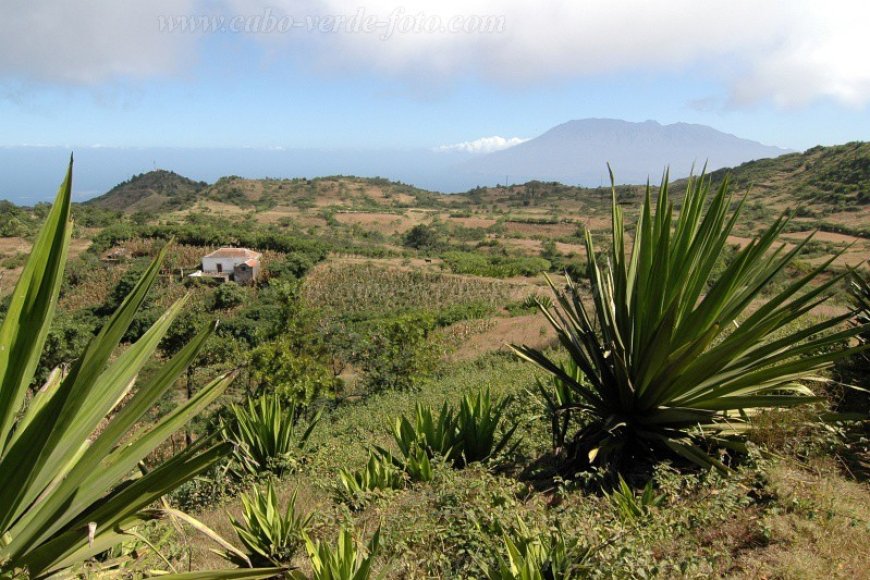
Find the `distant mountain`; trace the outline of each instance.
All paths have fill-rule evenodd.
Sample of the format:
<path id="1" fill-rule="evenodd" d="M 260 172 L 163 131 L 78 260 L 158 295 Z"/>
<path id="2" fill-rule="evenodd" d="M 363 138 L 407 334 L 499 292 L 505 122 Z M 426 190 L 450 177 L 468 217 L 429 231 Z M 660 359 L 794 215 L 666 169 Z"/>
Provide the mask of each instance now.
<path id="1" fill-rule="evenodd" d="M 710 170 L 737 165 L 755 159 L 776 157 L 789 151 L 737 137 L 702 125 L 682 123 L 662 125 L 654 121 L 638 123 L 612 119 L 585 119 L 566 122 L 535 138 L 510 148 L 478 157 L 462 164 L 459 170 L 470 176 L 477 176 L 481 183 L 503 182 L 519 183 L 531 180 L 556 181 L 568 184 L 594 186 L 606 184 L 608 180 L 606 164 L 611 163 L 618 183 L 644 183 L 648 178 L 657 184 L 665 167 L 669 165 L 672 178 L 687 177 L 694 163 L 697 172 L 706 161 Z"/>
<path id="2" fill-rule="evenodd" d="M 153 213 L 179 209 L 192 205 L 196 200 L 199 193 L 207 187 L 206 183 L 192 180 L 171 171 L 155 170 L 134 176 L 130 179 L 117 185 L 103 195 L 91 199 L 84 203 L 107 209 L 124 211 L 131 213 L 141 211 Z"/>

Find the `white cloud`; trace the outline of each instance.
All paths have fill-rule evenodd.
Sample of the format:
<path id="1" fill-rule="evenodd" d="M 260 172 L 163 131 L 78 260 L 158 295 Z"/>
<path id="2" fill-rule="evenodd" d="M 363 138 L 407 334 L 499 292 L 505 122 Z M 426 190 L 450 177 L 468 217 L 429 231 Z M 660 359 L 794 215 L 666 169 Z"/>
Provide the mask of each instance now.
<path id="1" fill-rule="evenodd" d="M 389 0 L 366 1 L 364 15 L 387 24 L 370 32 L 350 31 L 316 33 L 295 29 L 286 34 L 256 34 L 275 58 L 298 56 L 315 70 L 334 69 L 351 71 L 368 70 L 423 85 L 448 82 L 470 76 L 510 85 L 615 73 L 634 73 L 698 71 L 724 84 L 727 101 L 740 106 L 768 99 L 781 106 L 802 105 L 824 96 L 845 104 L 861 106 L 870 102 L 870 35 L 864 30 L 870 20 L 870 4 L 859 0 L 793 0 L 789 2 L 667 0 L 659 3 L 646 0 L 556 0 L 544 3 L 524 0 L 446 0 L 408 5 Z M 298 19 L 355 15 L 359 9 L 359 0 L 226 0 L 226 5 L 237 14 L 257 14 L 266 9 Z M 401 32 L 400 23 L 448 22 L 455 16 L 470 24 L 491 17 L 503 18 L 502 32 Z"/>
<path id="2" fill-rule="evenodd" d="M 529 139 L 514 137 L 510 138 L 506 138 L 499 136 L 491 136 L 449 145 L 436 146 L 435 151 L 442 152 L 489 153 L 509 148 L 524 142 Z"/>
<path id="3" fill-rule="evenodd" d="M 402 79 L 416 87 L 447 85 L 472 77 L 510 86 L 601 75 L 700 72 L 723 85 L 723 93 L 710 98 L 738 106 L 769 100 L 780 106 L 799 106 L 824 97 L 858 108 L 870 104 L 870 36 L 864 30 L 870 20 L 870 3 L 854 0 L 759 2 L 755 0 L 670 0 L 661 3 L 644 0 L 553 0 L 545 3 L 522 0 L 446 0 L 400 4 L 393 0 L 225 0 L 219 3 L 191 0 L 121 1 L 7 0 L 0 26 L 0 79 L 29 80 L 70 84 L 97 84 L 119 78 L 156 77 L 188 70 L 194 63 L 197 49 L 207 49 L 208 34 L 159 31 L 158 17 L 175 15 L 241 17 L 245 23 L 268 12 L 277 17 L 292 17 L 294 26 L 283 33 L 247 32 L 225 35 L 227 43 L 259 43 L 267 61 L 297 60 L 313 72 L 367 74 Z M 453 22 L 473 29 L 475 24 L 492 29 L 454 32 L 434 29 Z M 360 16 L 376 23 L 369 31 L 361 30 Z"/>
<path id="4" fill-rule="evenodd" d="M 184 69 L 193 62 L 196 39 L 195 35 L 167 34 L 159 31 L 158 16 L 192 12 L 195 6 L 194 0 L 150 0 L 146 2 L 118 0 L 90 0 L 86 2 L 70 2 L 66 0 L 45 0 L 35 1 L 13 0 L 4 3 L 0 27 L 0 80 L 12 78 L 17 81 L 59 84 L 88 85 L 125 78 L 146 78 L 174 73 Z"/>

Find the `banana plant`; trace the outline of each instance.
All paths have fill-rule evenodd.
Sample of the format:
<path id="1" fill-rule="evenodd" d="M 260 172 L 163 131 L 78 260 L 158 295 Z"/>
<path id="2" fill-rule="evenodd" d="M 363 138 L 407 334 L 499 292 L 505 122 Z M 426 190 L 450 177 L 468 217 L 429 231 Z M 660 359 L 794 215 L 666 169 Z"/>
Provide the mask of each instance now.
<path id="1" fill-rule="evenodd" d="M 544 369 L 569 386 L 578 400 L 570 405 L 584 420 L 571 440 L 571 463 L 580 468 L 599 462 L 617 468 L 633 460 L 674 453 L 705 467 L 728 468 L 701 447 L 717 440 L 727 447 L 742 446 L 730 436 L 750 428 L 752 415 L 764 409 L 789 407 L 821 400 L 803 382 L 820 380 L 817 373 L 864 347 L 839 347 L 867 329 L 867 324 L 843 328 L 853 312 L 802 324 L 804 316 L 829 299 L 845 274 L 821 277 L 836 257 L 831 257 L 765 299 L 763 293 L 810 241 L 811 235 L 791 248 L 775 243 L 789 222 L 787 214 L 778 218 L 766 231 L 748 243 L 720 273 L 715 272 L 746 197 L 731 211 L 733 199 L 726 179 L 713 193 L 709 177 L 691 178 L 678 213 L 670 197 L 666 172 L 654 206 L 648 185 L 632 244 L 626 244 L 622 212 L 612 187 L 612 244 L 606 265 L 600 264 L 589 231 L 584 238 L 591 284 L 588 294 L 568 276 L 563 289 L 551 282 L 558 309 L 540 308 L 585 380 L 581 382 L 539 350 L 526 346 L 512 346 L 518 355 Z"/>
<path id="2" fill-rule="evenodd" d="M 71 210 L 72 159 L 64 180 L 16 286 L 0 330 L 0 578 L 43 578 L 65 571 L 132 538 L 136 528 L 155 517 L 148 508 L 168 492 L 209 468 L 226 455 L 231 446 L 205 438 L 143 475 L 136 466 L 171 435 L 218 398 L 234 377 L 233 373 L 219 377 L 155 424 L 143 426 L 138 422 L 188 366 L 214 329 L 207 327 L 142 385 L 135 379 L 186 302 L 183 298 L 170 307 L 139 340 L 114 357 L 120 342 L 159 271 L 165 247 L 119 307 L 64 375 L 52 373 L 47 383 L 34 392 L 32 381 L 57 304 L 72 231 Z M 264 578 L 280 573 L 281 569 L 209 571 L 208 578 Z"/>

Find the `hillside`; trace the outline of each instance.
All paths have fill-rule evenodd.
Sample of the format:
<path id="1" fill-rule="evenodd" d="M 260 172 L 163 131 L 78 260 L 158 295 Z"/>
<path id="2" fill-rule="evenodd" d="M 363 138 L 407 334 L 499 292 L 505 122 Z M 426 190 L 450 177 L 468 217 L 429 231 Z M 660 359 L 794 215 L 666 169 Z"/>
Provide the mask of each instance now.
<path id="1" fill-rule="evenodd" d="M 514 183 L 532 180 L 551 181 L 590 186 L 606 185 L 608 180 L 606 166 L 609 162 L 614 168 L 619 183 L 639 184 L 651 177 L 655 180 L 664 166 L 671 166 L 672 176 L 681 177 L 688 175 L 693 165 L 701 165 L 706 161 L 711 168 L 729 167 L 749 160 L 780 156 L 787 150 L 769 146 L 721 132 L 707 126 L 683 123 L 662 125 L 654 121 L 635 123 L 613 119 L 582 119 L 568 122 L 555 127 L 535 138 L 510 148 L 473 159 L 462 166 L 461 171 L 478 176 L 482 182 L 504 182 L 505 178 Z"/>
<path id="2" fill-rule="evenodd" d="M 713 171 L 710 176 L 719 183 L 726 174 L 731 176 L 731 182 L 739 188 L 751 187 L 755 190 L 771 195 L 791 197 L 796 201 L 813 203 L 812 209 L 818 211 L 856 211 L 870 204 L 870 142 L 854 142 L 842 145 L 826 147 L 818 146 L 801 153 L 791 153 L 772 159 L 765 159 L 748 162 L 737 167 Z"/>
<path id="3" fill-rule="evenodd" d="M 130 213 L 141 212 L 156 213 L 181 209 L 190 205 L 197 199 L 197 194 L 207 187 L 205 183 L 192 180 L 171 171 L 156 170 L 134 176 L 116 186 L 103 195 L 89 200 L 85 203 L 105 209 Z"/>

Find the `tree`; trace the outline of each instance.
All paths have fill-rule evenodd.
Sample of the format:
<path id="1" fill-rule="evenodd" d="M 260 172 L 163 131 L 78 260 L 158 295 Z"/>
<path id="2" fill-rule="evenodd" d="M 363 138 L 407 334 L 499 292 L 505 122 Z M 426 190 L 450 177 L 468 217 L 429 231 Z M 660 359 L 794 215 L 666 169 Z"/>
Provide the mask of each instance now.
<path id="1" fill-rule="evenodd" d="M 405 234 L 403 243 L 407 247 L 423 251 L 432 251 L 442 247 L 441 236 L 437 229 L 432 226 L 420 224 L 415 226 Z"/>

